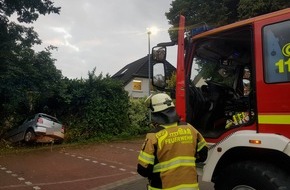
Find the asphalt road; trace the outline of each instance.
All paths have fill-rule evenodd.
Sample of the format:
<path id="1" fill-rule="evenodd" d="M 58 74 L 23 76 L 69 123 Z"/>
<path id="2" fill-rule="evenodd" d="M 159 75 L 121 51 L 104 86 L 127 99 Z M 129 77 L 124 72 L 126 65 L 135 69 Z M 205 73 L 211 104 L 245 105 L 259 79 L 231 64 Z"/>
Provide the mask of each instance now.
<path id="1" fill-rule="evenodd" d="M 138 177 L 133 178 L 125 180 L 126 181 L 120 181 L 119 184 L 112 185 L 114 186 L 112 187 L 106 187 L 107 189 L 105 190 L 147 190 L 146 185 L 147 187 L 147 180 L 143 178 L 138 176 Z M 214 190 L 214 185 L 213 183 L 199 182 L 200 190 Z"/>
<path id="2" fill-rule="evenodd" d="M 11 190 L 15 189 L 20 190 L 104 190 L 139 190 L 146 189 L 147 181 L 136 173 L 137 157 L 143 140 L 135 140 L 131 141 L 115 142 L 90 145 L 86 145 L 75 147 L 67 146 L 63 145 L 38 147 L 28 151 L 22 151 L 12 154 L 4 154 L 0 153 L 0 190 Z M 212 190 L 212 183 L 200 183 L 200 190 Z"/>

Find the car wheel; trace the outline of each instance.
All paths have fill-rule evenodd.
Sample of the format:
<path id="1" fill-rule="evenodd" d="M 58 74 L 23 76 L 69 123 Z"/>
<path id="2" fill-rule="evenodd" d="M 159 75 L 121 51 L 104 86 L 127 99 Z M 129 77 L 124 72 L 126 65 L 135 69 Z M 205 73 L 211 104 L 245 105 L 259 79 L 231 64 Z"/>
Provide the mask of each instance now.
<path id="1" fill-rule="evenodd" d="M 63 140 L 57 140 L 53 143 L 58 144 L 62 144 L 63 142 Z"/>
<path id="2" fill-rule="evenodd" d="M 35 134 L 33 130 L 31 129 L 30 129 L 26 131 L 24 138 L 24 142 L 26 143 L 30 143 L 34 141 L 35 139 Z"/>
<path id="3" fill-rule="evenodd" d="M 215 184 L 215 189 L 218 190 L 271 190 L 290 189 L 289 175 L 288 175 L 280 169 L 274 166 L 269 164 L 249 161 L 238 163 L 233 164 L 228 167 L 219 175 Z"/>

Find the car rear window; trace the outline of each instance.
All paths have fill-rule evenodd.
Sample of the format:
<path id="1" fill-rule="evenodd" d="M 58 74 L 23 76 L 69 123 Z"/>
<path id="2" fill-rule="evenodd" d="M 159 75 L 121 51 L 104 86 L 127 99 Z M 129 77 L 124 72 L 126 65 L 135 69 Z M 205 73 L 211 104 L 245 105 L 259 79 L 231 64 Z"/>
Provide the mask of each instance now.
<path id="1" fill-rule="evenodd" d="M 60 123 L 56 118 L 50 117 L 46 115 L 42 115 L 39 117 L 41 117 L 54 122 Z"/>

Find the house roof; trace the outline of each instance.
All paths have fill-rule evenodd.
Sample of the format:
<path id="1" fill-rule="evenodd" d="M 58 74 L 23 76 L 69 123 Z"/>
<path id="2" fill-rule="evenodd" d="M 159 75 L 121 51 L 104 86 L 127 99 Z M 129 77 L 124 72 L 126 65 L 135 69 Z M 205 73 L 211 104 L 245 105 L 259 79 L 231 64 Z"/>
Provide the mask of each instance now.
<path id="1" fill-rule="evenodd" d="M 125 85 L 129 83 L 133 78 L 137 77 L 144 78 L 148 78 L 148 55 L 133 62 L 128 64 L 112 76 L 112 78 L 117 79 L 123 81 L 123 82 Z M 173 74 L 171 73 L 177 69 L 167 61 L 164 62 L 167 71 L 169 72 L 165 74 L 169 75 Z"/>

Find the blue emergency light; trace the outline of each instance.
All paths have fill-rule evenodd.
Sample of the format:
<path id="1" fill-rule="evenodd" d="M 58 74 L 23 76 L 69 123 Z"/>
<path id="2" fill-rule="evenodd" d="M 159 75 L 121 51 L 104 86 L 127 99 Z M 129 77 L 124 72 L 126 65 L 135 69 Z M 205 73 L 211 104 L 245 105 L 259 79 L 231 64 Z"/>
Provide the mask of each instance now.
<path id="1" fill-rule="evenodd" d="M 196 27 L 192 29 L 191 30 L 190 32 L 191 36 L 194 36 L 204 32 L 212 29 L 214 27 L 210 27 L 205 23 L 204 22 L 201 26 L 197 27 Z"/>

